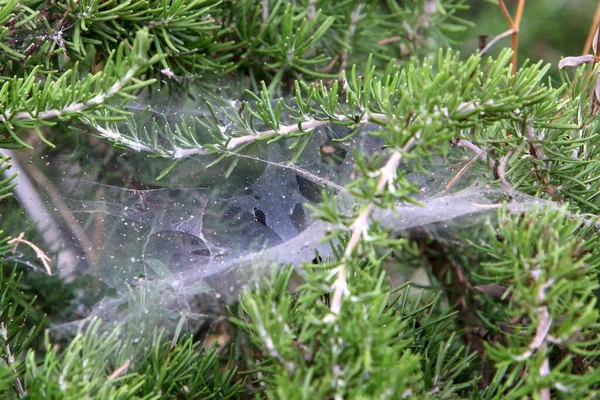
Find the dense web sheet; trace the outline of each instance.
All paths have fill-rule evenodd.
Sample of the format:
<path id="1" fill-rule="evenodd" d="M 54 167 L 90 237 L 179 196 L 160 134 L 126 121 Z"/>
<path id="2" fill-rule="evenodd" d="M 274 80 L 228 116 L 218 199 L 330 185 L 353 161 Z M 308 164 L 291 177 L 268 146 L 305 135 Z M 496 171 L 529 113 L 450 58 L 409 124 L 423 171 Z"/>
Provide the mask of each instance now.
<path id="1" fill-rule="evenodd" d="M 382 147 L 378 137 L 371 135 L 378 126 L 365 124 L 356 135 L 346 128 L 322 126 L 315 130 L 296 163 L 288 163 L 294 154 L 289 141 L 283 140 L 268 145 L 260 144 L 237 156 L 239 163 L 229 176 L 225 167 L 206 169 L 209 160 L 197 156 L 186 159 L 161 181 L 142 181 L 140 175 L 156 173 L 160 160 L 144 157 L 125 162 L 133 170 L 129 177 L 116 177 L 106 171 L 123 171 L 124 167 L 115 168 L 104 162 L 111 159 L 108 154 L 96 154 L 71 166 L 67 157 L 45 160 L 41 169 L 50 176 L 45 189 L 40 191 L 52 218 L 63 223 L 65 234 L 57 252 L 79 253 L 75 265 L 65 269 L 64 275 L 76 273 L 93 277 L 97 283 L 96 298 L 100 299 L 84 316 L 83 321 L 95 316 L 120 324 L 137 317 L 149 318 L 153 315 L 164 320 L 165 315 L 206 315 L 215 311 L 215 307 L 235 301 L 242 288 L 255 283 L 271 268 L 292 263 L 300 269 L 303 264 L 334 258 L 331 243 L 321 241 L 331 230 L 340 229 L 311 217 L 310 206 L 319 206 L 324 191 L 336 197 L 342 211 L 349 211 L 357 205 L 344 188 L 355 172 L 353 152 L 370 154 Z M 422 171 L 415 171 L 411 164 L 401 166 L 420 190 L 417 198 L 422 205 L 398 204 L 394 210 L 376 210 L 372 216 L 397 235 L 417 227 L 440 224 L 449 231 L 453 223 L 460 221 L 460 226 L 482 223 L 504 201 L 510 209 L 523 210 L 539 202 L 536 198 L 489 187 L 486 183 L 489 179 L 476 167 L 471 167 L 449 191 L 444 187 L 458 172 L 451 164 L 470 157 L 463 150 L 451 149 L 449 158 L 432 160 Z M 155 113 L 175 112 L 180 115 L 199 112 L 183 106 L 161 105 Z M 75 322 L 56 327 L 56 331 L 67 331 L 79 325 Z M 148 113 L 148 107 L 137 110 L 134 104 L 133 111 Z"/>
<path id="2" fill-rule="evenodd" d="M 76 218 L 103 237 L 99 253 L 95 255 L 108 273 L 104 279 L 112 281 L 113 285 L 129 284 L 141 275 L 152 278 L 164 276 L 164 271 L 169 270 L 171 274 L 185 275 L 190 272 L 198 278 L 214 274 L 240 258 L 286 242 L 296 237 L 313 223 L 305 205 L 321 195 L 322 186 L 298 174 L 296 170 L 269 165 L 253 184 L 243 187 L 231 194 L 218 188 L 172 188 L 141 190 L 128 189 L 79 180 L 66 182 L 72 186 L 66 201 Z M 299 263 L 307 259 L 306 250 L 314 256 L 312 249 L 298 249 L 286 255 L 286 261 Z M 112 264 L 121 274 L 106 270 L 106 264 Z M 129 264 L 130 268 L 123 268 L 123 264 Z"/>
<path id="3" fill-rule="evenodd" d="M 83 263 L 86 269 L 117 293 L 97 304 L 90 315 L 120 323 L 131 318 L 131 307 L 123 307 L 142 292 L 147 305 L 136 303 L 135 307 L 150 310 L 194 310 L 203 314 L 214 312 L 215 302 L 233 302 L 242 288 L 254 282 L 270 268 L 278 265 L 293 264 L 299 267 L 316 259 L 333 257 L 331 244 L 320 241 L 333 228 L 328 223 L 312 219 L 306 204 L 317 204 L 322 187 L 313 181 L 311 190 L 306 189 L 307 183 L 299 184 L 297 171 L 270 164 L 255 182 L 231 195 L 211 188 L 175 188 L 135 190 L 79 180 L 69 182 L 73 187 L 66 198 L 77 219 L 99 238 L 92 261 Z M 515 211 L 521 211 L 541 201 L 536 198 L 489 188 L 478 180 L 452 192 L 434 190 L 451 175 L 441 176 L 441 166 L 432 172 L 414 174 L 411 179 L 429 186 L 423 186 L 425 194 L 420 196 L 421 205 L 398 204 L 394 210 L 376 210 L 374 217 L 382 221 L 383 226 L 399 235 L 416 227 L 441 224 L 448 233 L 460 219 L 460 228 L 481 223 L 496 211 L 502 202 Z M 351 208 L 352 198 L 343 191 L 337 194 L 340 203 Z M 349 178 L 350 170 L 339 172 L 341 181 Z M 199 295 L 204 299 L 192 306 Z"/>

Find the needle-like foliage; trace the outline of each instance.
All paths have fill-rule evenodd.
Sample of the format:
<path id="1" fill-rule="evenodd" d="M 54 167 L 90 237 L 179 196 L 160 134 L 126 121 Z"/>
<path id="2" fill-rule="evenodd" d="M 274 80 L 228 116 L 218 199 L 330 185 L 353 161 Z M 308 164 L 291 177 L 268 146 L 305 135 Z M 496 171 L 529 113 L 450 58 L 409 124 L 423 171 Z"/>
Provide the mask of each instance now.
<path id="1" fill-rule="evenodd" d="M 595 55 L 577 59 L 591 63 L 562 73 L 560 83 L 547 79 L 551 64 L 516 62 L 516 52 L 506 49 L 495 56 L 458 54 L 452 34 L 469 25 L 457 14 L 466 7 L 462 0 L 358 1 L 216 0 L 82 0 L 65 2 L 0 0 L 0 147 L 6 149 L 0 156 L 0 210 L 4 224 L 0 233 L 0 391 L 3 395 L 37 398 L 301 398 L 305 399 L 420 398 L 595 398 L 600 396 L 598 278 L 598 218 L 600 206 L 597 71 Z M 46 329 L 43 312 L 56 324 L 88 314 L 91 300 L 114 298 L 108 283 L 96 286 L 66 275 L 76 282 L 42 279 L 29 266 L 47 265 L 48 255 L 36 245 L 53 226 L 23 228 L 13 218 L 22 211 L 10 194 L 17 184 L 36 187 L 8 167 L 22 164 L 29 177 L 40 175 L 19 152 L 28 147 L 41 159 L 76 160 L 84 152 L 118 160 L 101 173 L 127 181 L 133 156 L 159 180 L 171 174 L 187 174 L 184 183 L 194 179 L 185 162 L 223 169 L 227 178 L 273 146 L 287 147 L 291 156 L 272 164 L 298 173 L 304 150 L 322 128 L 346 132 L 327 145 L 335 153 L 361 135 L 377 144 L 368 152 L 348 147 L 353 169 L 341 196 L 325 190 L 311 208 L 314 219 L 328 223 L 324 237 L 311 238 L 331 243 L 331 258 L 318 256 L 299 267 L 276 266 L 264 285 L 249 285 L 224 315 L 197 314 L 193 304 L 177 292 L 176 274 L 158 261 L 147 262 L 137 278 L 142 282 L 149 267 L 171 284 L 162 294 L 177 296 L 183 311 L 160 308 L 140 286 L 131 289 L 129 302 L 144 306 L 133 322 L 119 327 L 95 319 L 68 339 Z M 415 173 L 438 179 L 428 168 L 441 164 L 451 175 L 436 198 L 441 204 L 468 173 L 478 174 L 469 189 L 492 196 L 492 203 L 469 202 L 469 207 L 493 211 L 453 232 L 451 220 L 401 234 L 396 227 L 405 204 L 418 205 L 430 188 Z M 502 0 L 498 1 L 516 49 L 524 2 L 520 0 L 514 20 Z M 173 335 L 151 324 L 150 313 L 178 319 Z M 192 113 L 177 107 L 189 98 L 205 100 Z M 96 269 L 92 239 L 79 249 Z M 152 207 L 141 193 L 135 208 L 141 213 Z M 17 252 L 17 245 L 34 249 L 35 256 Z M 31 214 L 27 196 L 18 196 L 23 208 Z M 266 216 L 255 209 L 256 221 L 266 226 Z M 49 193 L 60 213 L 67 207 Z M 198 331 L 184 332 L 196 320 Z M 211 291 L 199 286 L 197 298 Z M 47 271 L 64 270 L 60 264 Z"/>

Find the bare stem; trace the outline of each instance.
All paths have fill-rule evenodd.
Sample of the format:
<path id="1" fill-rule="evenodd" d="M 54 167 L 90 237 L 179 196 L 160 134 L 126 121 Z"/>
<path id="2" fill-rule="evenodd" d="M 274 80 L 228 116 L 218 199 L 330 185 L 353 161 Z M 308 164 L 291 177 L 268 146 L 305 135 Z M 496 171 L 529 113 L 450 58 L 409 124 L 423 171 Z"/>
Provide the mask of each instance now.
<path id="1" fill-rule="evenodd" d="M 510 189 L 511 185 L 506 178 L 506 170 L 509 159 L 510 159 L 514 152 L 514 149 L 511 149 L 508 153 L 501 158 L 498 166 L 497 173 L 498 176 L 501 181 L 504 188 L 506 189 Z"/>
<path id="2" fill-rule="evenodd" d="M 137 71 L 140 67 L 140 65 L 134 65 L 116 82 L 106 91 L 98 94 L 84 102 L 71 103 L 60 109 L 23 111 L 15 114 L 6 118 L 0 114 L 0 123 L 6 123 L 12 120 L 43 120 L 62 116 L 66 113 L 80 113 L 87 109 L 102 105 L 107 100 L 115 95 L 135 76 Z"/>
<path id="3" fill-rule="evenodd" d="M 513 34 L 515 30 L 511 29 L 510 29 L 496 36 L 490 40 L 487 44 L 480 52 L 481 55 L 484 55 L 496 42 Z"/>
<path id="4" fill-rule="evenodd" d="M 312 20 L 315 18 L 316 14 L 316 0 L 309 0 L 308 5 L 308 9 L 307 16 L 308 20 Z"/>
<path id="5" fill-rule="evenodd" d="M 510 27 L 509 31 L 511 32 L 511 48 L 513 52 L 511 59 L 512 67 L 512 74 L 516 73 L 517 67 L 517 54 L 518 48 L 519 28 L 523 13 L 525 2 L 525 0 L 519 0 L 517 7 L 516 15 L 514 21 L 511 16 L 503 0 L 498 0 L 499 6 L 507 22 Z"/>
<path id="6" fill-rule="evenodd" d="M 583 55 L 589 54 L 592 44 L 592 42 L 599 24 L 600 24 L 600 3 L 599 1 L 594 15 L 593 21 L 590 27 L 586 41 L 583 49 L 582 54 Z"/>
<path id="7" fill-rule="evenodd" d="M 476 155 L 478 155 L 484 162 L 488 162 L 489 168 L 494 168 L 495 162 L 490 156 L 489 160 L 486 154 L 489 150 L 489 146 L 486 150 L 482 149 L 471 141 L 462 138 L 457 140 L 455 144 L 458 147 L 463 147 L 469 150 Z"/>
<path id="8" fill-rule="evenodd" d="M 168 155 L 176 159 L 198 155 L 205 155 L 214 153 L 214 151 L 200 147 L 187 149 L 182 148 L 162 153 L 151 147 L 142 144 L 123 136 L 118 129 L 109 128 L 105 128 L 98 125 L 92 125 L 92 128 L 105 138 L 121 144 L 133 150 L 143 152 L 162 155 Z M 294 132 L 305 131 L 310 131 L 324 125 L 330 124 L 332 120 L 317 120 L 310 118 L 301 123 L 282 126 L 277 129 L 268 130 L 231 138 L 227 144 L 226 149 L 232 150 L 244 144 L 250 143 L 265 137 L 276 135 L 284 136 Z M 357 123 L 359 124 L 368 122 L 374 119 L 381 120 L 388 120 L 387 115 L 379 113 L 366 113 Z M 344 122 L 352 121 L 345 115 L 335 115 L 334 119 Z"/>
<path id="9" fill-rule="evenodd" d="M 392 43 L 397 42 L 402 40 L 402 36 L 393 36 L 391 37 L 379 40 L 377 43 L 379 45 L 383 45 Z"/>
<path id="10" fill-rule="evenodd" d="M 445 185 L 444 189 L 447 190 L 451 188 L 456 182 L 464 173 L 467 169 L 473 165 L 478 159 L 484 157 L 485 154 L 489 149 L 491 146 L 487 148 L 483 150 L 482 150 L 478 153 L 466 163 L 450 181 Z"/>
<path id="11" fill-rule="evenodd" d="M 351 42 L 354 38 L 357 24 L 360 20 L 361 16 L 360 14 L 365 4 L 358 4 L 354 9 L 350 15 L 350 18 L 348 32 L 348 42 Z M 348 58 L 349 52 L 348 48 L 346 48 L 342 51 L 341 56 L 340 73 L 346 69 L 347 65 Z"/>
<path id="12" fill-rule="evenodd" d="M 530 355 L 537 350 L 547 353 L 548 352 L 547 345 L 548 337 L 553 321 L 546 305 L 536 307 L 537 319 L 536 333 L 533 339 L 528 346 Z M 545 295 L 548 288 L 554 284 L 554 280 L 549 280 L 541 285 L 538 291 L 536 298 L 537 304 L 545 304 Z M 540 377 L 547 376 L 550 372 L 550 363 L 548 358 L 546 355 L 539 368 L 539 373 Z M 539 392 L 540 394 L 540 398 L 544 400 L 549 400 L 551 399 L 549 387 L 542 387 Z M 532 274 L 535 280 L 538 280 L 536 275 Z"/>
<path id="13" fill-rule="evenodd" d="M 369 218 L 375 206 L 374 202 L 372 199 L 364 208 L 354 222 L 350 225 L 351 234 L 350 238 L 345 248 L 342 262 L 337 268 L 336 278 L 332 286 L 333 292 L 330 309 L 331 313 L 326 316 L 325 321 L 330 322 L 334 321 L 340 313 L 344 295 L 348 294 L 347 276 L 347 270 L 346 265 L 357 248 L 361 237 L 366 235 L 369 227 Z M 375 196 L 381 193 L 387 185 L 393 185 L 396 170 L 402 158 L 403 154 L 413 146 L 420 133 L 417 133 L 415 136 L 411 137 L 403 147 L 398 151 L 394 152 L 383 167 L 378 171 L 379 179 L 376 186 Z"/>
<path id="14" fill-rule="evenodd" d="M 541 364 L 539 372 L 540 376 L 547 376 L 550 372 L 550 365 L 548 357 L 546 357 Z M 549 387 L 545 387 L 540 389 L 540 398 L 543 400 L 550 400 L 551 398 L 551 392 Z"/>
<path id="15" fill-rule="evenodd" d="M 115 379 L 121 375 L 125 372 L 126 372 L 130 365 L 130 360 L 126 360 L 125 363 L 118 368 L 109 375 L 107 379 L 110 380 L 111 380 Z"/>
<path id="16" fill-rule="evenodd" d="M 264 137 L 278 134 L 284 136 L 290 133 L 301 131 L 309 131 L 332 122 L 329 120 L 319 120 L 309 119 L 301 123 L 283 126 L 275 130 L 269 130 L 239 137 L 232 138 L 227 145 L 227 149 L 231 150 L 243 144 L 250 143 Z M 365 123 L 372 119 L 387 120 L 388 118 L 385 114 L 371 113 L 364 114 L 359 123 Z M 336 117 L 340 121 L 351 121 L 348 117 L 340 115 Z"/>
<path id="17" fill-rule="evenodd" d="M 499 5 L 504 16 L 508 23 L 511 27 L 514 27 L 514 22 L 503 0 L 498 0 Z"/>
<path id="18" fill-rule="evenodd" d="M 8 366 L 12 371 L 14 376 L 14 383 L 17 391 L 20 398 L 26 397 L 27 393 L 25 390 L 20 378 L 18 377 L 18 373 L 15 364 L 16 360 L 10 348 L 10 344 L 8 342 L 8 330 L 4 322 L 0 322 L 0 340 L 2 344 L 2 348 L 4 353 L 3 357 Z"/>
<path id="19" fill-rule="evenodd" d="M 329 120 L 317 120 L 311 119 L 299 124 L 283 126 L 276 130 L 270 130 L 256 133 L 256 134 L 247 135 L 233 138 L 227 143 L 227 149 L 233 149 L 243 144 L 250 143 L 264 137 L 276 134 L 284 136 L 290 133 L 296 132 L 301 130 L 306 131 L 314 129 L 318 127 L 329 123 Z"/>
<path id="20" fill-rule="evenodd" d="M 262 0 L 261 3 L 261 9 L 262 13 L 261 15 L 262 23 L 265 25 L 269 17 L 269 1 L 267 0 Z"/>
<path id="21" fill-rule="evenodd" d="M 463 147 L 471 151 L 475 154 L 481 154 L 481 156 L 482 160 L 486 161 L 487 159 L 484 150 L 472 142 L 468 140 L 464 139 L 461 138 L 456 141 L 455 145 L 459 147 Z"/>
<path id="22" fill-rule="evenodd" d="M 97 132 L 102 137 L 124 146 L 135 151 L 153 154 L 164 155 L 166 154 L 176 159 L 197 155 L 205 155 L 210 154 L 213 152 L 205 149 L 200 146 L 195 148 L 179 148 L 175 150 L 163 152 L 152 147 L 142 144 L 135 140 L 130 139 L 121 134 L 121 133 L 117 127 L 103 127 L 92 123 L 91 128 Z"/>

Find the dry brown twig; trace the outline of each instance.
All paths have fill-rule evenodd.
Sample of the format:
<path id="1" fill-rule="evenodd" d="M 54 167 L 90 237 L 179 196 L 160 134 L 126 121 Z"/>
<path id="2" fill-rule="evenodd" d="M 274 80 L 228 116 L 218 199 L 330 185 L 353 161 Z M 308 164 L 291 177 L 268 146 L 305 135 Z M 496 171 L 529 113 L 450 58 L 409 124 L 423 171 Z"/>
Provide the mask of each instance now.
<path id="1" fill-rule="evenodd" d="M 445 185 L 444 190 L 450 189 L 469 167 L 470 168 L 478 159 L 483 158 L 485 161 L 485 154 L 492 146 L 488 146 L 487 148 L 478 152 L 475 156 L 468 160 L 468 161 L 455 175 L 449 182 Z"/>
<path id="2" fill-rule="evenodd" d="M 505 5 L 503 0 L 498 0 L 501 9 L 503 13 L 505 18 L 509 24 L 512 32 L 511 37 L 511 48 L 513 52 L 511 60 L 513 66 L 512 69 L 512 74 L 516 73 L 517 67 L 517 55 L 518 47 L 519 29 L 523 13 L 525 2 L 525 0 L 519 0 L 517 7 L 516 15 L 514 21 L 511 17 Z"/>
<path id="3" fill-rule="evenodd" d="M 40 260 L 44 266 L 44 267 L 49 275 L 52 275 L 52 271 L 50 265 L 51 259 L 46 253 L 33 243 L 25 239 L 24 238 L 24 231 L 19 236 L 12 239 L 8 241 L 8 244 L 14 245 L 13 250 L 13 254 L 14 254 L 19 243 L 23 243 L 31 248 L 35 251 L 36 255 Z"/>
<path id="4" fill-rule="evenodd" d="M 397 42 L 402 40 L 402 36 L 395 36 L 383 39 L 382 39 L 377 42 L 378 45 L 383 45 Z"/>
<path id="5" fill-rule="evenodd" d="M 591 24 L 586 41 L 584 47 L 582 51 L 582 55 L 584 55 L 588 54 L 592 45 L 595 34 L 597 28 L 600 23 L 600 1 L 599 1 L 596 9 L 592 24 Z"/>
<path id="6" fill-rule="evenodd" d="M 126 360 L 125 363 L 118 368 L 110 375 L 109 374 L 108 380 L 112 380 L 115 379 L 121 375 L 125 372 L 126 372 L 130 365 L 130 360 Z"/>
<path id="7" fill-rule="evenodd" d="M 516 73 L 517 67 L 517 57 L 519 33 L 520 24 L 522 19 L 525 2 L 525 0 L 519 0 L 516 13 L 514 19 L 513 19 L 504 2 L 504 0 L 498 0 L 498 3 L 503 15 L 509 26 L 508 30 L 492 38 L 483 49 L 482 48 L 480 54 L 485 54 L 496 42 L 508 36 L 511 36 L 511 48 L 513 53 L 511 58 L 512 68 L 512 74 Z"/>

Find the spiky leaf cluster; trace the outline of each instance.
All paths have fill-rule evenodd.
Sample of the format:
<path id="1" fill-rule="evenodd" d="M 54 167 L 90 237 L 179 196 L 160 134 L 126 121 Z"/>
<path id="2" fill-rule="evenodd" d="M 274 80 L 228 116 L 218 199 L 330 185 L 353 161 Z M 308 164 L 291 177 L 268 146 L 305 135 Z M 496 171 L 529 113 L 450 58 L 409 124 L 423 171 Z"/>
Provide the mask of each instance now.
<path id="1" fill-rule="evenodd" d="M 293 270 L 281 267 L 265 288 L 245 292 L 232 319 L 242 344 L 230 353 L 251 375 L 244 387 L 230 364 L 186 337 L 180 340 L 186 318 L 182 311 L 174 338 L 135 325 L 130 332 L 102 330 L 96 320 L 61 350 L 47 337 L 44 348 L 28 351 L 39 328 L 27 326 L 26 317 L 33 314 L 31 296 L 20 296 L 14 275 L 0 283 L 0 351 L 0 389 L 9 395 L 75 398 L 222 398 L 251 395 L 272 398 L 508 398 L 593 397 L 598 395 L 597 217 L 599 168 L 592 85 L 597 72 L 582 68 L 558 85 L 546 80 L 547 64 L 524 64 L 513 74 L 508 50 L 494 58 L 430 50 L 451 42 L 447 35 L 466 26 L 455 14 L 464 4 L 459 0 L 363 1 L 151 1 L 147 0 L 42 2 L 9 0 L 0 2 L 0 146 L 16 148 L 30 146 L 33 132 L 47 144 L 68 142 L 68 127 L 126 150 L 172 161 L 159 177 L 172 172 L 182 161 L 201 157 L 208 166 L 231 160 L 229 171 L 256 146 L 282 141 L 296 152 L 288 161 L 294 165 L 317 128 L 343 126 L 352 133 L 368 127 L 383 145 L 371 154 L 354 153 L 356 167 L 345 198 L 327 194 L 312 215 L 329 223 L 333 257 L 301 268 L 303 283 L 292 292 Z M 476 184 L 486 189 L 503 188 L 508 199 L 525 193 L 546 199 L 548 205 L 512 215 L 497 202 L 498 215 L 485 225 L 440 238 L 426 228 L 424 237 L 397 237 L 389 223 L 376 217 L 402 203 L 417 203 L 415 195 L 421 188 L 407 178 L 407 169 L 424 169 L 430 160 L 445 160 L 452 146 L 463 148 L 461 163 L 484 172 Z M 181 91 L 192 96 L 192 86 L 218 97 L 217 85 L 235 78 L 250 90 L 232 100 L 208 101 L 205 112 L 176 119 L 147 110 L 143 120 L 131 114 L 127 101 Z M 417 295 L 408 283 L 394 289 L 391 280 L 396 270 L 419 272 L 427 276 L 428 290 Z M 6 264 L 15 244 L 0 238 L 0 254 Z M 10 174 L 0 182 L 0 200 L 7 195 L 14 182 Z"/>

